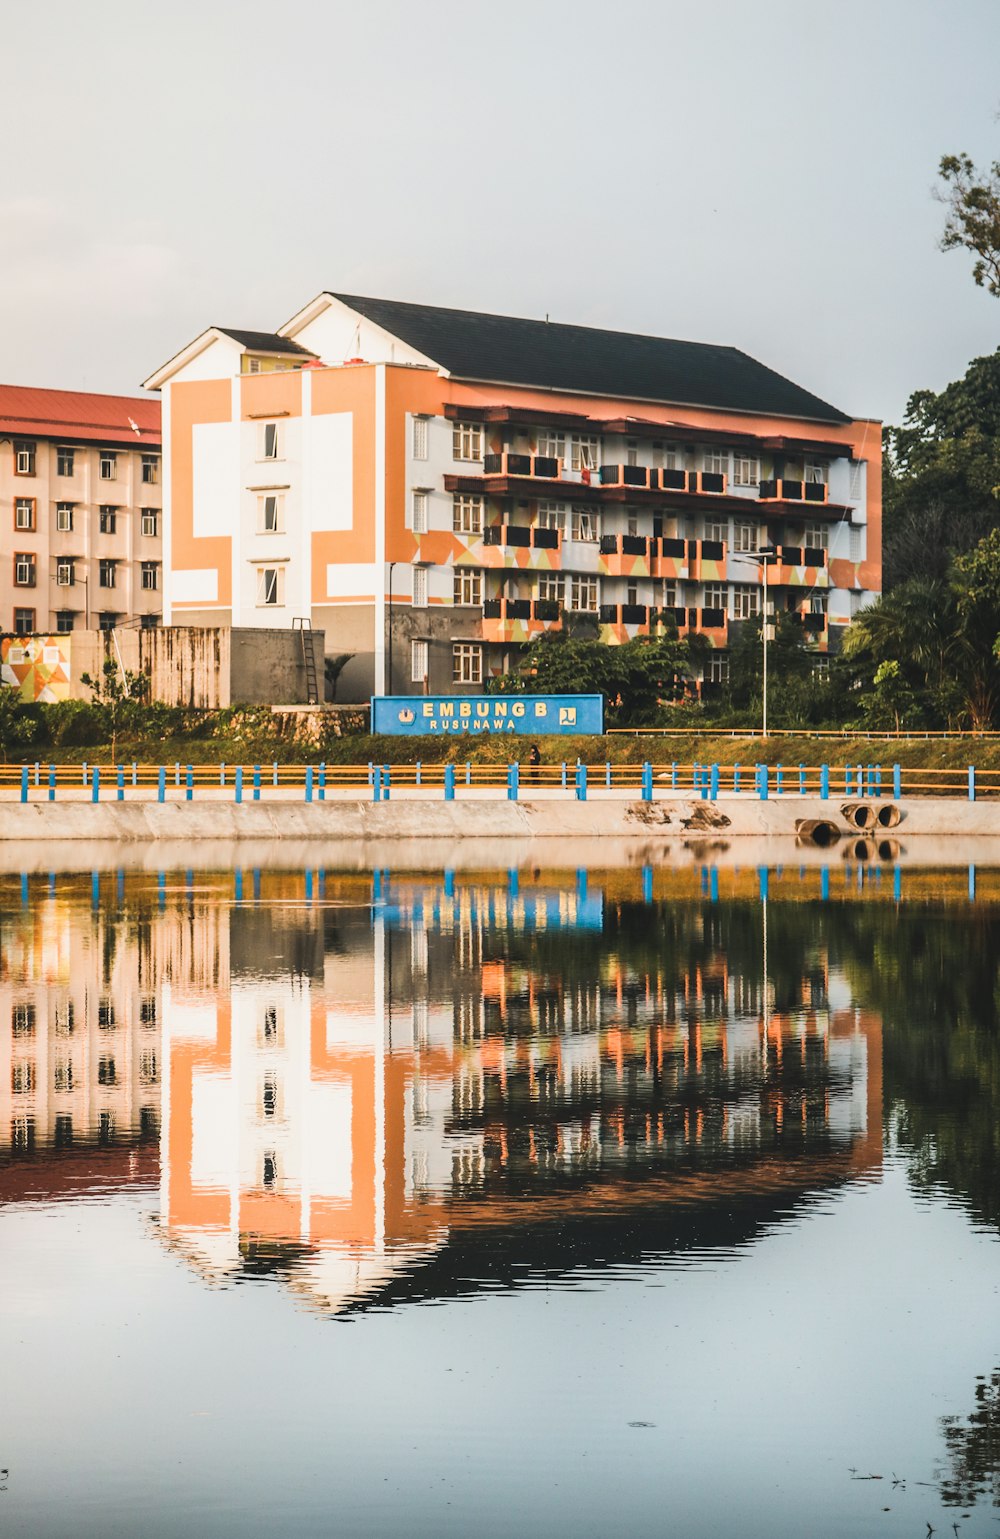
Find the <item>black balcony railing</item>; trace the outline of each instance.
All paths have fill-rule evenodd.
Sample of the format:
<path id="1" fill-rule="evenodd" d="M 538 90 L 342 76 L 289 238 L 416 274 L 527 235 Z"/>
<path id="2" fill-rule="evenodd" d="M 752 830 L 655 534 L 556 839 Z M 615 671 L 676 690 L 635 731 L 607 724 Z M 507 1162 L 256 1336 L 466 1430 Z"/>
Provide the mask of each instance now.
<path id="1" fill-rule="evenodd" d="M 827 561 L 827 554 L 826 549 L 806 547 L 803 552 L 805 565 L 817 568 L 825 566 Z"/>
<path id="2" fill-rule="evenodd" d="M 795 479 L 782 479 L 781 484 L 782 496 L 787 500 L 803 500 L 803 481 Z"/>
<path id="3" fill-rule="evenodd" d="M 722 607 L 706 607 L 701 610 L 701 623 L 703 628 L 717 629 L 725 627 L 726 613 Z"/>
<path id="4" fill-rule="evenodd" d="M 560 619 L 561 605 L 557 599 L 539 599 L 534 601 L 534 619 L 541 621 L 553 621 Z"/>
<path id="5" fill-rule="evenodd" d="M 532 545 L 539 549 L 559 549 L 559 531 L 555 529 L 539 527 L 532 528 Z"/>
<path id="6" fill-rule="evenodd" d="M 647 623 L 649 612 L 647 606 L 636 604 L 623 604 L 621 610 L 622 622 L 629 625 L 642 625 Z"/>
<path id="7" fill-rule="evenodd" d="M 621 465 L 612 464 L 600 466 L 599 479 L 602 484 L 621 485 L 643 488 L 649 486 L 650 474 L 648 468 L 636 465 Z"/>
<path id="8" fill-rule="evenodd" d="M 703 540 L 701 543 L 701 555 L 703 560 L 719 561 L 724 558 L 725 550 L 724 542 L 713 540 Z"/>
<path id="9" fill-rule="evenodd" d="M 486 546 L 501 546 L 504 542 L 504 526 L 499 524 L 487 525 L 483 531 L 483 541 Z"/>
<path id="10" fill-rule="evenodd" d="M 502 601 L 499 599 L 486 599 L 483 605 L 483 614 L 485 619 L 495 620 L 501 618 L 502 606 Z"/>
<path id="11" fill-rule="evenodd" d="M 717 494 L 723 493 L 725 489 L 725 476 L 720 473 L 701 472 L 700 485 L 703 492 Z"/>
<path id="12" fill-rule="evenodd" d="M 618 622 L 618 606 L 613 604 L 602 604 L 599 608 L 599 619 L 602 624 L 613 624 Z"/>
<path id="13" fill-rule="evenodd" d="M 536 456 L 508 451 L 497 453 L 489 453 L 484 456 L 483 467 L 484 475 L 506 475 L 522 477 L 529 477 L 533 476 L 546 479 L 558 479 L 560 472 L 560 461 L 556 458 L 548 456 Z"/>
<path id="14" fill-rule="evenodd" d="M 804 486 L 804 500 L 819 503 L 825 502 L 827 495 L 827 488 L 825 483 L 806 482 Z"/>
<path id="15" fill-rule="evenodd" d="M 499 453 L 488 453 L 484 455 L 483 465 L 485 475 L 498 474 L 502 472 L 504 463 L 504 456 Z"/>
<path id="16" fill-rule="evenodd" d="M 684 539 L 672 537 L 663 537 L 661 546 L 663 556 L 683 560 L 687 557 L 687 545 Z"/>
<path id="17" fill-rule="evenodd" d="M 621 550 L 624 555 L 646 556 L 648 554 L 649 544 L 648 538 L 643 536 L 624 534 L 621 538 Z"/>
<path id="18" fill-rule="evenodd" d="M 827 619 L 826 613 L 814 613 L 810 612 L 803 615 L 802 620 L 805 631 L 814 634 L 822 633 L 826 629 Z"/>
<path id="19" fill-rule="evenodd" d="M 600 537 L 599 546 L 600 553 L 603 555 L 614 554 L 617 552 L 617 536 L 605 534 Z"/>
<path id="20" fill-rule="evenodd" d="M 795 566 L 803 564 L 802 557 L 802 549 L 798 546 L 780 546 L 780 559 L 782 564 L 789 566 Z"/>
<path id="21" fill-rule="evenodd" d="M 505 536 L 504 543 L 509 546 L 516 547 L 529 547 L 531 543 L 531 530 L 527 527 L 508 524 L 505 528 Z"/>
<path id="22" fill-rule="evenodd" d="M 686 470 L 671 468 L 660 469 L 660 485 L 663 490 L 687 491 L 688 486 L 688 479 Z"/>
<path id="23" fill-rule="evenodd" d="M 682 627 L 688 624 L 688 610 L 682 606 L 666 606 L 661 611 L 661 617 L 664 623 Z"/>
<path id="24" fill-rule="evenodd" d="M 507 599 L 506 604 L 506 618 L 517 620 L 527 620 L 531 618 L 531 601 L 526 599 Z"/>
<path id="25" fill-rule="evenodd" d="M 561 463 L 558 458 L 546 456 L 534 456 L 534 475 L 541 478 L 556 479 L 560 476 Z"/>

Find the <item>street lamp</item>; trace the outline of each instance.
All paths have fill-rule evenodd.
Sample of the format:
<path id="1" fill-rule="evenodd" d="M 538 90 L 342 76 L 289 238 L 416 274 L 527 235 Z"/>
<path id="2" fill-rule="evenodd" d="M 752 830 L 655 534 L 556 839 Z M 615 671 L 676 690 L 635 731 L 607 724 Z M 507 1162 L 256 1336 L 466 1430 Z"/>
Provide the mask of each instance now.
<path id="1" fill-rule="evenodd" d="M 762 738 L 767 739 L 767 651 L 768 641 L 774 639 L 774 627 L 771 623 L 771 611 L 768 595 L 768 566 L 778 560 L 778 551 L 774 545 L 765 545 L 760 548 L 758 556 L 763 568 L 763 611 L 762 634 L 763 658 L 762 707 Z"/>

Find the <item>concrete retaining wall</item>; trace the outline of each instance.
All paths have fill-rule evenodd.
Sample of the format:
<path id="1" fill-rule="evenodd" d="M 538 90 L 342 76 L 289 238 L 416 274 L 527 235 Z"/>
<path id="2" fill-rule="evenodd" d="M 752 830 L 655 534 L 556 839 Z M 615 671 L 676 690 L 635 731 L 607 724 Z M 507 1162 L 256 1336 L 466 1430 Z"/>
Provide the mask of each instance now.
<path id="1" fill-rule="evenodd" d="M 319 840 L 486 841 L 510 839 L 599 839 L 640 840 L 651 846 L 678 841 L 710 844 L 743 838 L 794 837 L 799 819 L 828 817 L 842 829 L 842 846 L 861 837 L 841 817 L 838 803 L 790 796 L 765 802 L 749 797 L 707 802 L 680 798 L 647 803 L 617 799 L 578 801 L 432 800 L 400 797 L 387 803 L 341 800 L 320 803 L 199 801 L 137 802 L 0 804 L 0 841 L 148 841 Z M 1000 804 L 928 798 L 897 802 L 903 816 L 898 828 L 877 835 L 904 844 L 916 838 L 955 836 L 988 839 L 1000 837 Z"/>

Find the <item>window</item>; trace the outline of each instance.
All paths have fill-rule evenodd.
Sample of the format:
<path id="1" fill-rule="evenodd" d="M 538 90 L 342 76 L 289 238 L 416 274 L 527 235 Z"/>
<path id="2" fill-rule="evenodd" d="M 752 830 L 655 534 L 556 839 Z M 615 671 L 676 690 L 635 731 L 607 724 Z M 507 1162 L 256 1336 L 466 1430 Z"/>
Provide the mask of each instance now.
<path id="1" fill-rule="evenodd" d="M 155 1025 L 157 1020 L 157 1008 L 155 996 L 144 996 L 140 1002 L 140 1023 L 143 1028 L 149 1028 Z"/>
<path id="2" fill-rule="evenodd" d="M 99 1001 L 98 1010 L 98 1024 L 100 1030 L 111 1030 L 115 1028 L 116 1022 L 114 1004 L 110 999 L 104 998 Z"/>
<path id="3" fill-rule="evenodd" d="M 151 454 L 141 454 L 141 479 L 143 485 L 157 485 L 159 478 L 159 456 Z"/>
<path id="4" fill-rule="evenodd" d="M 19 553 L 14 555 L 14 585 L 24 587 L 34 587 L 36 583 L 36 558 L 34 554 L 28 553 Z"/>
<path id="5" fill-rule="evenodd" d="M 414 566 L 413 571 L 412 594 L 412 607 L 426 608 L 428 603 L 428 576 L 426 567 Z"/>
<path id="6" fill-rule="evenodd" d="M 36 445 L 34 441 L 24 440 L 14 440 L 15 474 L 22 475 L 34 476 L 36 463 Z"/>
<path id="7" fill-rule="evenodd" d="M 638 445 L 636 441 L 627 441 L 626 446 L 626 464 L 630 466 L 638 466 Z"/>
<path id="8" fill-rule="evenodd" d="M 574 471 L 593 470 L 598 469 L 600 454 L 600 439 L 595 436 L 587 436 L 573 435 L 571 439 L 571 467 Z"/>
<path id="9" fill-rule="evenodd" d="M 727 474 L 729 466 L 729 456 L 728 451 L 715 447 L 708 447 L 703 451 L 702 466 L 704 472 L 716 474 Z"/>
<path id="10" fill-rule="evenodd" d="M 720 684 L 729 683 L 729 667 L 730 661 L 728 655 L 722 654 L 717 654 L 710 657 L 708 661 L 708 680 L 713 683 Z"/>
<path id="11" fill-rule="evenodd" d="M 72 532 L 74 525 L 74 504 L 62 502 L 56 505 L 56 526 L 57 532 Z"/>
<path id="12" fill-rule="evenodd" d="M 753 487 L 759 485 L 759 461 L 757 457 L 737 451 L 734 456 L 733 475 L 733 483 L 737 486 Z"/>
<path id="13" fill-rule="evenodd" d="M 804 544 L 805 548 L 827 550 L 829 546 L 829 527 L 824 524 L 806 524 L 804 532 Z"/>
<path id="14" fill-rule="evenodd" d="M 483 430 L 480 424 L 465 422 L 456 422 L 453 426 L 453 456 L 455 460 L 468 461 L 478 461 L 482 459 L 483 451 Z"/>
<path id="15" fill-rule="evenodd" d="M 141 1051 L 139 1057 L 139 1074 L 140 1084 L 146 1086 L 155 1085 L 159 1079 L 157 1053 L 152 1049 L 146 1048 Z"/>
<path id="16" fill-rule="evenodd" d="M 261 371 L 261 358 L 245 356 L 246 373 L 251 374 L 259 374 Z"/>
<path id="17" fill-rule="evenodd" d="M 828 476 L 828 466 L 821 462 L 806 462 L 804 470 L 804 481 L 809 484 L 826 484 Z"/>
<path id="18" fill-rule="evenodd" d="M 587 509 L 573 508 L 571 516 L 571 538 L 576 541 L 593 542 L 598 539 L 598 518 L 596 512 Z"/>
<path id="19" fill-rule="evenodd" d="M 116 586 L 117 561 L 113 559 L 102 559 L 99 563 L 99 587 L 111 589 Z"/>
<path id="20" fill-rule="evenodd" d="M 257 591 L 256 602 L 258 607 L 279 607 L 283 605 L 283 572 L 281 568 L 271 567 L 259 567 L 257 571 Z"/>
<path id="21" fill-rule="evenodd" d="M 118 621 L 118 614 L 115 612 L 101 611 L 98 616 L 98 627 L 103 632 L 110 632 L 114 630 Z"/>
<path id="22" fill-rule="evenodd" d="M 560 504 L 550 501 L 539 501 L 538 508 L 537 527 L 554 530 L 565 530 L 565 508 Z"/>
<path id="23" fill-rule="evenodd" d="M 58 476 L 72 477 L 74 473 L 75 451 L 73 447 L 65 446 L 58 446 L 57 451 L 57 472 Z"/>
<path id="24" fill-rule="evenodd" d="M 570 600 L 569 607 L 572 611 L 591 613 L 596 613 L 598 608 L 598 582 L 596 577 L 573 576 L 571 580 Z"/>
<path id="25" fill-rule="evenodd" d="M 760 605 L 761 589 L 755 585 L 743 584 L 735 584 L 732 591 L 732 618 L 736 620 L 747 620 L 758 616 L 760 612 Z"/>
<path id="26" fill-rule="evenodd" d="M 15 516 L 14 521 L 15 529 L 22 532 L 30 532 L 35 530 L 35 515 L 36 503 L 34 498 L 17 498 L 14 505 Z"/>
<path id="27" fill-rule="evenodd" d="M 11 1088 L 13 1094 L 27 1094 L 34 1093 L 36 1089 L 36 1067 L 33 1060 L 20 1060 L 12 1062 L 11 1077 Z"/>
<path id="28" fill-rule="evenodd" d="M 664 445 L 655 441 L 652 446 L 652 458 L 654 467 L 672 469 L 678 467 L 678 457 L 676 447 L 671 444 Z"/>
<path id="29" fill-rule="evenodd" d="M 117 451 L 101 450 L 99 460 L 99 479 L 104 480 L 117 480 Z"/>
<path id="30" fill-rule="evenodd" d="M 428 495 L 426 490 L 414 490 L 412 497 L 412 524 L 413 532 L 420 534 L 427 532 L 428 524 Z"/>
<path id="31" fill-rule="evenodd" d="M 471 534 L 482 534 L 483 524 L 484 498 L 478 495 L 455 495 L 453 502 L 453 531 Z"/>
<path id="32" fill-rule="evenodd" d="M 704 591 L 704 608 L 727 608 L 729 594 L 727 584 L 706 584 Z"/>
<path id="33" fill-rule="evenodd" d="M 112 506 L 102 505 L 99 509 L 99 533 L 113 535 L 116 531 L 116 517 L 117 509 Z"/>
<path id="34" fill-rule="evenodd" d="M 630 537 L 634 537 L 638 536 L 639 530 L 639 521 L 638 516 L 635 512 L 629 511 L 626 517 L 626 534 Z"/>
<path id="35" fill-rule="evenodd" d="M 626 604 L 629 606 L 638 606 L 638 585 L 633 582 L 627 585 L 626 592 Z"/>
<path id="36" fill-rule="evenodd" d="M 145 591 L 156 591 L 159 587 L 159 576 L 160 566 L 159 562 L 143 561 L 141 565 L 141 589 Z"/>
<path id="37" fill-rule="evenodd" d="M 260 424 L 258 440 L 258 460 L 276 460 L 280 458 L 279 427 L 276 422 Z"/>
<path id="38" fill-rule="evenodd" d="M 258 533 L 275 533 L 282 532 L 283 518 L 283 499 L 273 493 L 258 497 Z"/>
<path id="39" fill-rule="evenodd" d="M 58 586 L 71 586 L 75 584 L 75 562 L 73 558 L 62 558 L 57 561 L 56 570 L 56 581 Z"/>
<path id="40" fill-rule="evenodd" d="M 76 616 L 74 611 L 60 610 L 56 612 L 56 631 L 61 634 L 65 634 L 73 631 Z"/>
<path id="41" fill-rule="evenodd" d="M 853 562 L 858 563 L 864 559 L 865 537 L 863 528 L 851 526 L 849 533 L 849 559 Z"/>
<path id="42" fill-rule="evenodd" d="M 705 524 L 705 540 L 727 543 L 728 538 L 728 520 L 712 521 L 707 520 Z"/>
<path id="43" fill-rule="evenodd" d="M 117 1084 L 116 1065 L 114 1057 L 109 1054 L 100 1057 L 98 1063 L 98 1084 L 104 1086 L 113 1086 Z"/>
<path id="44" fill-rule="evenodd" d="M 33 1002 L 18 1002 L 13 1005 L 11 1019 L 12 1034 L 16 1037 L 23 1037 L 34 1036 L 36 1027 L 36 1010 Z"/>
<path id="45" fill-rule="evenodd" d="M 415 460 L 428 460 L 428 419 L 424 417 L 413 417 L 412 455 Z"/>
<path id="46" fill-rule="evenodd" d="M 662 588 L 662 606 L 670 608 L 674 608 L 678 607 L 678 591 L 676 582 L 664 580 Z"/>
<path id="47" fill-rule="evenodd" d="M 14 608 L 14 632 L 18 635 L 30 635 L 36 632 L 36 617 L 34 609 L 20 608 Z"/>
<path id="48" fill-rule="evenodd" d="M 68 1058 L 55 1059 L 53 1078 L 53 1087 L 55 1091 L 72 1092 L 74 1080 L 72 1059 Z"/>
<path id="49" fill-rule="evenodd" d="M 538 456 L 556 459 L 562 469 L 565 459 L 565 434 L 553 431 L 542 427 L 538 432 L 537 447 Z"/>
<path id="50" fill-rule="evenodd" d="M 562 604 L 564 599 L 565 585 L 565 579 L 561 573 L 539 573 L 537 584 L 537 599 L 554 601 Z"/>
<path id="51" fill-rule="evenodd" d="M 411 643 L 411 682 L 422 683 L 426 680 L 428 673 L 428 644 L 426 640 L 416 640 Z"/>
<path id="52" fill-rule="evenodd" d="M 473 643 L 456 643 L 453 647 L 453 682 L 464 684 L 480 684 L 482 680 L 482 647 Z"/>
<path id="53" fill-rule="evenodd" d="M 734 548 L 737 552 L 752 553 L 758 551 L 759 526 L 753 523 L 737 521 L 734 526 Z"/>
<path id="54" fill-rule="evenodd" d="M 465 569 L 457 569 L 454 574 L 454 604 L 459 605 L 480 605 L 482 601 L 482 574 L 479 570 Z"/>
<path id="55" fill-rule="evenodd" d="M 810 595 L 809 608 L 809 612 L 813 614 L 825 614 L 827 611 L 827 594 L 823 593 L 815 594 Z"/>
<path id="56" fill-rule="evenodd" d="M 154 510 L 143 510 L 141 517 L 141 533 L 142 537 L 156 538 L 158 534 L 159 513 Z"/>

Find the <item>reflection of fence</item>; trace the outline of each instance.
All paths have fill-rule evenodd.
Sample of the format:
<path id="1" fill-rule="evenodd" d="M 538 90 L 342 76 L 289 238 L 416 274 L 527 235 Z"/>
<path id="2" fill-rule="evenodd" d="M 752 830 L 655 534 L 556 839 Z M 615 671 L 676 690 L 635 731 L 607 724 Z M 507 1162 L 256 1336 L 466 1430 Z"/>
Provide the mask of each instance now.
<path id="1" fill-rule="evenodd" d="M 306 802 L 357 793 L 381 802 L 400 792 L 425 795 L 438 789 L 448 801 L 467 791 L 492 791 L 511 800 L 565 791 L 584 801 L 589 794 L 620 793 L 650 801 L 665 794 L 681 793 L 711 800 L 730 795 L 840 797 L 869 798 L 915 796 L 1000 797 L 1000 770 L 908 767 L 858 763 L 844 766 L 683 764 L 679 763 L 585 764 L 580 761 L 541 764 L 502 763 L 310 764 L 291 764 L 111 765 L 0 765 L 0 789 L 19 791 L 21 802 L 41 800 L 150 801 L 207 799 L 266 800 L 275 793 L 302 793 Z"/>

